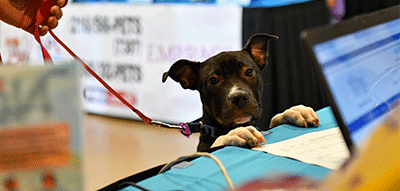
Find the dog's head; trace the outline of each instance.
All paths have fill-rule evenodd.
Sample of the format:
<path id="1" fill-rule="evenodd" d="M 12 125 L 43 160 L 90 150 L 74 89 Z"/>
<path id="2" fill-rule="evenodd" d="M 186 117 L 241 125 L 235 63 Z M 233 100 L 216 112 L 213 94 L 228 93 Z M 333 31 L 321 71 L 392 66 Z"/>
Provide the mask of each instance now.
<path id="1" fill-rule="evenodd" d="M 169 75 L 174 81 L 179 82 L 184 89 L 198 90 L 203 104 L 203 118 L 216 122 L 221 126 L 227 128 L 232 128 L 243 125 L 252 125 L 256 119 L 261 116 L 261 98 L 263 86 L 261 72 L 268 64 L 267 58 L 268 56 L 268 43 L 270 39 L 278 39 L 277 36 L 266 34 L 256 34 L 249 39 L 247 43 L 241 51 L 232 51 L 219 53 L 203 62 L 197 62 L 186 60 L 180 60 L 174 63 L 169 70 L 163 74 L 162 80 L 164 83 Z"/>

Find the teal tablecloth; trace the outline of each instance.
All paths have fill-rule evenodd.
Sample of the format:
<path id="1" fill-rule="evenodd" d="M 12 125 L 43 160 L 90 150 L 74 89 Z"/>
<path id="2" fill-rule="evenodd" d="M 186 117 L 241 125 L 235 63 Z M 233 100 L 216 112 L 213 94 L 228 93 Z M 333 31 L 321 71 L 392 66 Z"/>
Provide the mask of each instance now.
<path id="1" fill-rule="evenodd" d="M 240 185 L 254 179 L 277 174 L 292 174 L 305 176 L 319 180 L 324 178 L 332 170 L 318 166 L 304 163 L 299 161 L 262 152 L 243 148 L 228 146 L 211 153 L 218 158 L 225 167 L 234 185 Z M 221 190 L 229 188 L 219 168 L 212 159 L 205 157 L 200 157 L 192 161 L 193 165 L 184 169 L 173 169 L 161 174 L 148 178 L 136 184 L 151 190 Z M 331 109 L 329 107 L 316 111 L 320 120 L 320 125 L 316 128 L 301 128 L 288 125 L 282 125 L 270 130 L 271 134 L 265 136 L 267 143 L 273 143 L 299 136 L 308 133 L 329 129 L 337 126 L 336 122 L 332 113 Z M 133 191 L 138 189 L 132 186 L 128 186 L 121 191 Z"/>

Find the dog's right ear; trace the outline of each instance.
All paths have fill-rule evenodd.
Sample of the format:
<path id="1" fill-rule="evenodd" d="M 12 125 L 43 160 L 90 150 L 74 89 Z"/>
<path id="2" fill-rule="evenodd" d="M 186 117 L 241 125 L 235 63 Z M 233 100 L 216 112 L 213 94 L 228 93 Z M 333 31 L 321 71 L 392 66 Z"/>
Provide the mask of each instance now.
<path id="1" fill-rule="evenodd" d="M 184 89 L 189 89 L 196 90 L 196 84 L 198 76 L 198 73 L 200 62 L 195 62 L 187 60 L 179 60 L 173 64 L 169 70 L 169 71 L 164 73 L 162 78 L 162 82 L 165 82 L 168 76 L 172 78 L 174 81 L 179 82 Z"/>

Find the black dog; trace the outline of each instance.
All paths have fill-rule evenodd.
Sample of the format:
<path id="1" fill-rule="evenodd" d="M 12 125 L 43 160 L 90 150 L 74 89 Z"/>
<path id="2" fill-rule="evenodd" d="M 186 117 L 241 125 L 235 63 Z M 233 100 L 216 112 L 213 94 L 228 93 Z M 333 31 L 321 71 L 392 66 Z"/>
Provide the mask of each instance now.
<path id="1" fill-rule="evenodd" d="M 218 137 L 221 137 L 218 144 L 223 145 L 255 146 L 260 144 L 260 142 L 265 141 L 261 134 L 257 131 L 252 126 L 257 118 L 261 116 L 262 109 L 261 104 L 261 99 L 263 88 L 263 84 L 261 72 L 267 65 L 269 39 L 277 39 L 279 37 L 267 34 L 258 34 L 251 37 L 241 51 L 232 51 L 219 53 L 203 62 L 195 62 L 187 60 L 179 60 L 172 65 L 168 72 L 164 73 L 162 81 L 165 82 L 169 75 L 174 81 L 179 82 L 184 89 L 199 90 L 203 108 L 203 112 L 202 123 L 208 126 L 211 126 L 218 130 L 216 135 L 212 136 L 206 133 L 202 132 L 200 136 L 200 140 L 197 150 L 203 150 L 211 147 Z M 315 115 L 314 111 L 310 108 L 302 106 L 297 106 L 274 118 L 271 123 L 271 127 L 279 125 L 283 123 L 293 123 L 299 125 L 316 125 Z M 230 131 L 239 127 L 245 127 L 250 126 L 252 127 L 243 129 L 239 129 L 231 133 Z"/>

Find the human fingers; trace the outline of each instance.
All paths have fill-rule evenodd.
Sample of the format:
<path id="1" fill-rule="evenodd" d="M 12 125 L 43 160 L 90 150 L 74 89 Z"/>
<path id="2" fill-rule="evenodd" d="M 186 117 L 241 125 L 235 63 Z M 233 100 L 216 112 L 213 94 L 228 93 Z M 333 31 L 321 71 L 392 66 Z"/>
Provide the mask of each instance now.
<path id="1" fill-rule="evenodd" d="M 50 8 L 50 13 L 53 17 L 54 16 L 59 20 L 60 20 L 63 14 L 62 10 L 61 9 L 58 5 L 55 5 Z"/>
<path id="2" fill-rule="evenodd" d="M 43 26 L 39 26 L 39 30 L 40 36 L 42 36 L 46 35 L 49 30 L 49 26 L 45 25 Z"/>
<path id="3" fill-rule="evenodd" d="M 57 0 L 57 5 L 62 8 L 66 6 L 68 2 L 67 0 Z"/>
<path id="4" fill-rule="evenodd" d="M 46 35 L 49 30 L 52 29 L 56 28 L 58 24 L 58 20 L 53 16 L 52 16 L 50 17 L 49 18 L 47 24 L 42 26 L 39 26 L 39 30 L 40 36 L 42 36 Z"/>
<path id="5" fill-rule="evenodd" d="M 53 29 L 57 27 L 58 25 L 58 20 L 54 17 L 56 16 L 53 16 L 49 17 L 47 24 L 47 26 L 50 28 L 48 29 Z"/>
<path id="6" fill-rule="evenodd" d="M 60 7 L 61 6 L 55 5 L 50 8 L 50 16 L 47 20 L 46 24 L 42 26 L 40 26 L 40 35 L 43 36 L 51 29 L 53 29 L 57 27 L 58 25 L 58 20 L 62 18 L 63 13 Z"/>

